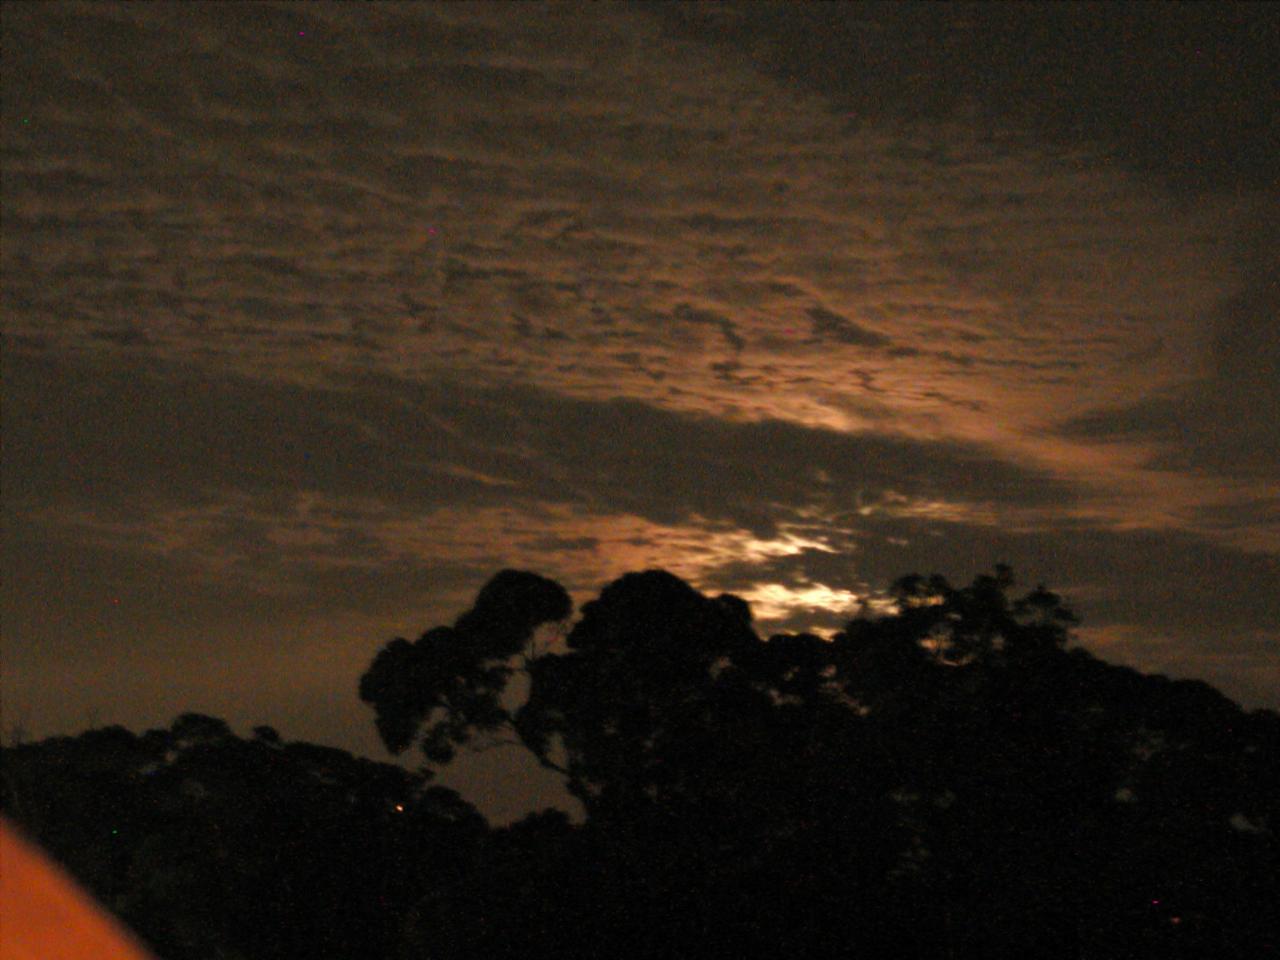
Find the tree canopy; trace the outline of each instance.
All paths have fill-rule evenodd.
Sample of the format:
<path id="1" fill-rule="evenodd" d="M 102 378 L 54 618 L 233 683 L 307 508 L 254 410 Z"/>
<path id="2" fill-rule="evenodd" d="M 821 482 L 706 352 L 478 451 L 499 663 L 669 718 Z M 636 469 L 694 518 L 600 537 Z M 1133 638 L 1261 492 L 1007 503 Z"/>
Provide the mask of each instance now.
<path id="1" fill-rule="evenodd" d="M 833 635 L 758 632 L 749 604 L 734 595 L 709 596 L 661 569 L 622 575 L 576 611 L 562 586 L 534 573 L 505 569 L 483 586 L 468 612 L 412 641 L 396 637 L 375 654 L 358 687 L 388 750 L 423 759 L 418 773 L 313 744 L 288 742 L 268 726 L 242 740 L 219 718 L 190 713 L 140 736 L 118 727 L 3 748 L 0 806 L 167 960 L 282 960 L 315 956 L 396 960 L 579 960 L 783 954 L 811 958 L 1211 958 L 1275 954 L 1274 903 L 1280 902 L 1280 716 L 1269 710 L 1246 712 L 1204 682 L 1153 676 L 1103 662 L 1073 642 L 1074 614 L 1044 586 L 1019 594 L 1011 568 L 1002 565 L 959 588 L 940 575 L 908 575 Z M 430 778 L 464 749 L 508 740 L 563 776 L 584 817 L 546 809 L 500 829 Z"/>
<path id="2" fill-rule="evenodd" d="M 749 604 L 734 595 L 707 596 L 661 569 L 623 575 L 585 605 L 559 648 L 530 646 L 538 625 L 567 617 L 567 593 L 536 574 L 505 570 L 484 587 L 472 611 L 412 644 L 398 638 L 380 652 L 360 684 L 390 750 L 421 746 L 429 770 L 477 734 L 504 729 L 545 765 L 560 772 L 585 809 L 595 864 L 628 889 L 626 914 L 680 933 L 693 953 L 745 944 L 833 957 L 859 944 L 875 955 L 925 955 L 944 946 L 955 956 L 1145 955 L 1264 936 L 1255 911 L 1220 891 L 1240 891 L 1239 867 L 1272 892 L 1276 880 L 1255 871 L 1275 847 L 1276 781 L 1260 757 L 1277 758 L 1277 716 L 1264 710 L 1249 715 L 1205 684 L 1152 677 L 1103 663 L 1070 642 L 1076 615 L 1044 585 L 1015 596 L 1013 570 L 1002 564 L 958 588 L 941 576 L 905 575 L 891 586 L 889 612 L 856 616 L 833 636 L 755 633 Z M 518 673 L 528 679 L 520 703 L 507 686 Z M 734 903 L 759 904 L 743 916 Z"/>
<path id="3" fill-rule="evenodd" d="M 3 749 L 0 806 L 165 960 L 280 960 L 308 957 L 388 957 L 399 940 L 398 918 L 438 880 L 445 879 L 489 825 L 453 792 L 427 783 L 422 776 L 328 747 L 282 740 L 271 727 L 258 727 L 250 739 L 237 738 L 222 719 L 188 712 L 168 727 L 136 735 L 118 726 Z"/>

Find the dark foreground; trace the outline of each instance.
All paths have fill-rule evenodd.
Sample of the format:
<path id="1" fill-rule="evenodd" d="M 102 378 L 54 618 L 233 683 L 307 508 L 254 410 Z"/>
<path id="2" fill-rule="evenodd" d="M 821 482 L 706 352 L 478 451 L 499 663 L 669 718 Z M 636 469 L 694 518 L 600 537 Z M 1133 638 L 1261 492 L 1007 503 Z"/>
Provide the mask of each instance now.
<path id="1" fill-rule="evenodd" d="M 555 652 L 530 646 L 535 626 L 567 616 L 567 596 L 550 580 L 510 570 L 496 576 L 456 624 L 386 645 L 360 683 L 390 749 L 421 748 L 428 763 L 421 775 L 308 743 L 286 743 L 264 726 L 243 740 L 216 719 L 188 713 L 168 728 L 136 735 L 118 727 L 3 748 L 2 808 L 167 960 L 273 960 L 287 958 L 683 958 L 747 956 L 910 958 L 1254 958 L 1276 955 L 1280 804 L 1280 715 L 1244 711 L 1205 684 L 1143 675 L 1066 647 L 1071 614 L 1043 589 L 1012 601 L 1005 568 L 960 590 L 937 578 L 899 580 L 897 614 L 853 621 L 837 637 L 755 636 L 746 604 L 732 597 L 707 598 L 660 570 L 626 576 L 604 589 Z M 507 736 L 562 773 L 586 812 L 583 824 L 550 810 L 497 830 L 452 791 L 430 785 L 430 773 L 461 745 Z M 529 676 L 527 701 L 512 708 L 504 686 L 518 672 Z"/>

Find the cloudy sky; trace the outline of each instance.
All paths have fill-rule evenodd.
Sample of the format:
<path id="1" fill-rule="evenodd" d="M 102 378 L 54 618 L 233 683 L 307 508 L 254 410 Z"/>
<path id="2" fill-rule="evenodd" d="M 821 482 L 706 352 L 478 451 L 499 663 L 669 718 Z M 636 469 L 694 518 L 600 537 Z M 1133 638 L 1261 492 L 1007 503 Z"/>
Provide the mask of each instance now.
<path id="1" fill-rule="evenodd" d="M 1280 92 L 1270 58 L 1280 40 L 1280 18 L 1266 6 L 694 6 L 7 3 L 3 5 L 3 724 L 38 736 L 117 721 L 140 730 L 190 708 L 383 757 L 355 682 L 384 641 L 453 620 L 497 569 L 515 565 L 557 578 L 582 602 L 620 573 L 656 566 L 751 601 L 760 630 L 837 627 L 856 603 L 904 572 L 939 572 L 960 583 L 999 561 L 1065 595 L 1085 620 L 1078 640 L 1106 660 L 1209 681 L 1246 706 L 1280 706 Z M 466 789 L 499 816 L 523 766 L 494 756 Z"/>

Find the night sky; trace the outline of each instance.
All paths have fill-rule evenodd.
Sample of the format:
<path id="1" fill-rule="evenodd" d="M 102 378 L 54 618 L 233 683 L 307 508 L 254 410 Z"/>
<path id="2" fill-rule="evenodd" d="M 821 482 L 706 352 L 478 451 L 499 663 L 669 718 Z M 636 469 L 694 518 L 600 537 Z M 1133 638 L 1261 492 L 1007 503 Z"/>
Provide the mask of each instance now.
<path id="1" fill-rule="evenodd" d="M 622 572 L 662 566 L 707 592 L 733 591 L 751 602 L 759 631 L 838 628 L 857 603 L 905 572 L 940 572 L 959 584 L 1005 560 L 1028 588 L 1044 581 L 1084 617 L 1078 641 L 1103 659 L 1212 683 L 1247 707 L 1280 706 L 1280 76 L 1280 18 L 1269 5 L 513 5 L 8 3 L 3 13 L 3 727 L 41 736 L 115 722 L 143 730 L 190 709 L 383 758 L 357 679 L 384 642 L 453 620 L 499 568 L 526 568 L 560 580 L 581 603 Z M 532 765 L 498 751 L 464 763 L 449 782 L 498 819 L 556 793 Z"/>

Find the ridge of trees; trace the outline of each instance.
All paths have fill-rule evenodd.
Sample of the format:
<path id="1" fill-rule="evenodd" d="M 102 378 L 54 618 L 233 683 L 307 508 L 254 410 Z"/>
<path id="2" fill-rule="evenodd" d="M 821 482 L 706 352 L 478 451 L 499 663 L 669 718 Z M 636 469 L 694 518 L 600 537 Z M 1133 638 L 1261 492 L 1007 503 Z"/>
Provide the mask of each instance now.
<path id="1" fill-rule="evenodd" d="M 169 727 L 137 735 L 118 725 L 0 750 L 0 808 L 165 959 L 262 960 L 274 957 L 390 957 L 399 938 L 397 917 L 410 909 L 432 871 L 446 871 L 489 828 L 482 816 L 456 794 L 398 766 L 374 762 L 331 747 L 282 740 L 272 728 L 260 725 L 247 740 L 237 737 L 221 719 L 188 712 Z"/>
<path id="2" fill-rule="evenodd" d="M 640 893 L 628 893 L 629 914 L 646 916 L 626 942 L 654 928 L 679 929 L 685 945 L 717 954 L 731 942 L 834 957 L 859 944 L 874 955 L 1141 956 L 1167 949 L 1220 955 L 1224 945 L 1259 947 L 1269 936 L 1257 890 L 1279 892 L 1261 850 L 1276 851 L 1280 717 L 1267 710 L 1248 714 L 1205 683 L 1148 676 L 1098 660 L 1069 641 L 1076 616 L 1044 586 L 1012 598 L 1013 570 L 1000 565 L 961 588 L 938 576 L 905 575 L 892 585 L 893 612 L 858 616 L 828 640 L 807 633 L 757 636 L 748 603 L 731 595 L 708 597 L 660 569 L 624 575 L 583 606 L 560 651 L 532 647 L 537 626 L 564 619 L 571 605 L 563 587 L 534 573 L 506 570 L 494 577 L 455 625 L 427 631 L 414 645 L 397 638 L 375 657 L 359 686 L 391 751 L 419 745 L 430 770 L 474 738 L 505 730 L 545 765 L 560 772 L 587 812 L 587 826 L 615 856 L 614 877 L 641 863 L 639 888 L 660 891 L 642 911 Z M 502 695 L 518 673 L 528 681 L 525 701 L 509 707 Z M 759 903 L 746 917 L 713 907 L 742 884 L 730 901 Z"/>
<path id="3" fill-rule="evenodd" d="M 360 680 L 359 691 L 391 753 L 421 752 L 418 774 L 311 744 L 284 744 L 268 727 L 241 741 L 218 719 L 184 714 L 171 729 L 136 736 L 116 727 L 4 750 L 3 806 L 170 960 L 221 957 L 642 958 L 780 954 L 807 957 L 1261 957 L 1277 949 L 1274 903 L 1280 902 L 1280 716 L 1268 710 L 1245 711 L 1202 681 L 1175 680 L 1105 663 L 1071 642 L 1076 616 L 1044 586 L 1015 597 L 1013 570 L 1002 565 L 959 588 L 940 576 L 906 576 L 893 583 L 889 612 L 865 611 L 828 639 L 803 632 L 758 636 L 748 603 L 730 594 L 710 596 L 658 569 L 622 575 L 578 612 L 562 586 L 529 571 L 501 570 L 454 623 L 385 644 Z M 496 830 L 456 794 L 429 783 L 460 751 L 496 741 L 515 743 L 561 776 L 586 813 L 581 824 L 552 809 Z"/>

